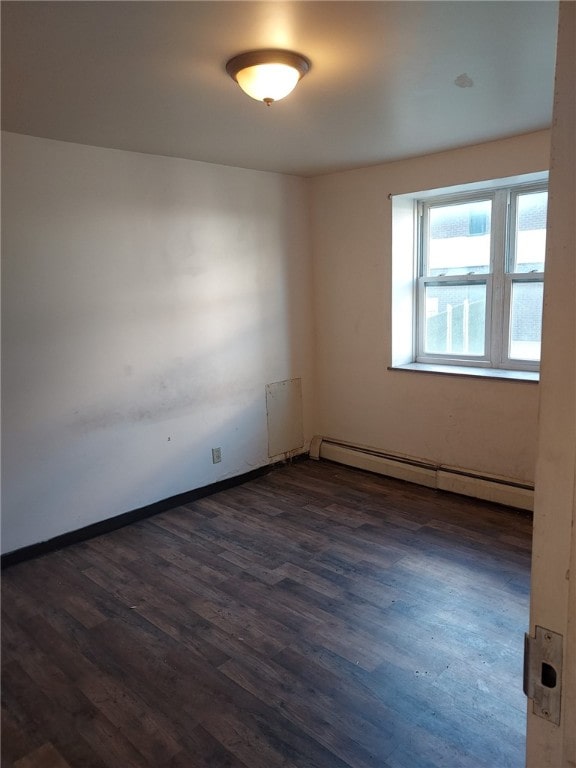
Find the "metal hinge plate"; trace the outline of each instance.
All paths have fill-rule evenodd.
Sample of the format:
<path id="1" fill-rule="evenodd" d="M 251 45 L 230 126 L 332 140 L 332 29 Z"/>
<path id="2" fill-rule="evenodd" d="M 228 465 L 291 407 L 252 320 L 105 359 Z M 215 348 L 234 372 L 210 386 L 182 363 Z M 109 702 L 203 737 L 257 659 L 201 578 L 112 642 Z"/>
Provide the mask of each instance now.
<path id="1" fill-rule="evenodd" d="M 525 634 L 524 673 L 524 694 L 533 700 L 533 713 L 538 716 L 558 725 L 560 724 L 560 713 L 562 678 L 563 639 L 562 635 L 536 625 L 535 630 L 535 638 Z"/>

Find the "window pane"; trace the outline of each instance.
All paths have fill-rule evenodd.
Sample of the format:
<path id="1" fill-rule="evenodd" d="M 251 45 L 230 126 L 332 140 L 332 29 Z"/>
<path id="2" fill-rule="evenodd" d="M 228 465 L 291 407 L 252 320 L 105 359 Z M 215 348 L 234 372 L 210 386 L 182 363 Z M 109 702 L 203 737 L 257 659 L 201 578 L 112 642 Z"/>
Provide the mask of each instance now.
<path id="1" fill-rule="evenodd" d="M 424 349 L 425 353 L 483 356 L 485 352 L 486 294 L 486 284 L 477 284 L 461 285 L 427 285 L 425 289 L 425 310 Z"/>
<path id="2" fill-rule="evenodd" d="M 428 258 L 427 275 L 482 273 L 489 272 L 490 259 L 491 200 L 474 201 L 453 205 L 436 206 L 429 208 Z"/>
<path id="3" fill-rule="evenodd" d="M 512 284 L 509 350 L 509 357 L 513 359 L 536 361 L 540 361 L 543 289 L 543 282 L 517 282 Z"/>
<path id="4" fill-rule="evenodd" d="M 517 195 L 517 201 L 516 218 L 515 259 L 510 271 L 524 273 L 532 271 L 544 272 L 546 233 L 547 201 L 547 191 L 539 191 Z"/>

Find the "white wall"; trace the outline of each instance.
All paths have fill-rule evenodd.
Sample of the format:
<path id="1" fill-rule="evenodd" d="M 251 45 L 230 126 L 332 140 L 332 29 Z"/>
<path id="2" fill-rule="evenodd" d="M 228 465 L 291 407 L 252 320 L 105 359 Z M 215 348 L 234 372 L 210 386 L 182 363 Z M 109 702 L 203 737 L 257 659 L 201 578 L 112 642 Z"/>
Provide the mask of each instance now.
<path id="1" fill-rule="evenodd" d="M 549 165 L 549 133 L 545 131 L 487 144 L 316 178 L 311 181 L 312 205 L 313 274 L 316 336 L 317 434 L 446 464 L 529 482 L 534 480 L 538 391 L 536 383 L 440 376 L 416 372 L 387 371 L 391 361 L 391 203 L 387 196 L 543 170 Z"/>
<path id="2" fill-rule="evenodd" d="M 4 553 L 268 463 L 265 384 L 300 376 L 303 384 L 305 436 L 311 436 L 311 314 L 307 195 L 305 182 L 299 178 L 78 145 L 3 133 L 3 551 Z M 222 446 L 222 464 L 211 464 L 212 447 Z"/>
<path id="3" fill-rule="evenodd" d="M 494 143 L 308 180 L 181 160 L 83 146 L 3 133 L 3 552 L 7 552 L 268 463 L 265 384 L 302 377 L 305 439 L 319 434 L 465 468 L 531 482 L 534 478 L 538 385 L 390 371 L 391 213 L 389 195 L 547 169 L 549 158 L 549 133 L 541 132 Z M 212 465 L 210 448 L 222 446 L 223 463 Z M 311 273 L 308 222 L 312 218 L 313 277 Z"/>

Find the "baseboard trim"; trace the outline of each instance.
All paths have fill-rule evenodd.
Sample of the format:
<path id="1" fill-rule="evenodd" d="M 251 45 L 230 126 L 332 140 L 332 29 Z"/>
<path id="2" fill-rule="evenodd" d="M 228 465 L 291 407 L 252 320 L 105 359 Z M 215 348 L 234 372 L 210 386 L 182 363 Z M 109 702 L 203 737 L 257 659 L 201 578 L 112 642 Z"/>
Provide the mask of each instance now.
<path id="1" fill-rule="evenodd" d="M 309 457 L 308 451 L 286 460 L 282 460 L 271 463 L 234 477 L 229 478 L 158 501 L 151 504 L 60 535 L 51 539 L 11 551 L 0 556 L 0 564 L 2 570 L 16 564 L 100 535 L 111 532 L 141 520 L 189 503 L 224 490 L 240 485 L 265 475 L 277 468 Z"/>
<path id="2" fill-rule="evenodd" d="M 326 441 L 322 441 L 319 453 L 320 458 L 327 459 L 350 466 L 407 481 L 434 488 L 436 487 L 436 469 L 429 465 L 411 460 L 394 458 L 388 455 L 382 454 L 363 448 L 358 448 Z"/>
<path id="3" fill-rule="evenodd" d="M 468 496 L 509 506 L 529 512 L 533 512 L 534 496 L 534 489 L 532 485 L 509 478 L 478 473 L 472 470 L 435 464 L 419 458 L 383 452 L 371 447 L 354 444 L 344 441 L 316 436 L 312 442 L 310 457 L 326 459 L 349 466 L 437 489 Z"/>
<path id="4" fill-rule="evenodd" d="M 469 496 L 532 512 L 534 505 L 534 489 L 512 481 L 510 482 L 456 472 L 440 468 L 437 473 L 437 489 Z"/>

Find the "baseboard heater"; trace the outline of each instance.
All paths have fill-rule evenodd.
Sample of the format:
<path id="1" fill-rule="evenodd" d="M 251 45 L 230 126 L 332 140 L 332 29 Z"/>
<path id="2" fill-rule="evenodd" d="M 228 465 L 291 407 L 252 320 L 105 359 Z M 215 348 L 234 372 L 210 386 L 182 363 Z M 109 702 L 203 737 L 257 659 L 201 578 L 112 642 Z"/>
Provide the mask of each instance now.
<path id="1" fill-rule="evenodd" d="M 376 449 L 326 437 L 317 436 L 312 439 L 309 456 L 314 459 L 324 458 L 339 463 L 433 488 L 469 496 L 529 511 L 533 510 L 534 489 L 532 485 L 499 476 L 482 474 L 466 469 L 435 464 L 428 461 L 403 455 L 384 452 Z"/>

